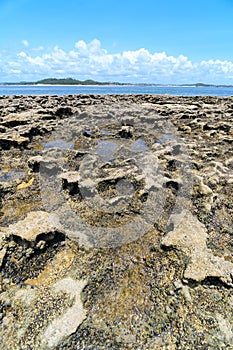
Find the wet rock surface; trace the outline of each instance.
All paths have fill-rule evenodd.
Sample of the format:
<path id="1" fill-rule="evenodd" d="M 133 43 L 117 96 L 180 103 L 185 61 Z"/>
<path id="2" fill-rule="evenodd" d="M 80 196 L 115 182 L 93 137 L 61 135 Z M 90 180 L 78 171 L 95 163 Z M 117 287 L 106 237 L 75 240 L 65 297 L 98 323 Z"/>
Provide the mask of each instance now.
<path id="1" fill-rule="evenodd" d="M 0 151 L 1 155 L 0 176 L 0 326 L 1 348 L 5 350 L 42 349 L 95 349 L 130 349 L 143 350 L 166 349 L 232 349 L 233 345 L 233 246 L 232 242 L 233 228 L 233 146 L 233 98 L 152 96 L 148 95 L 70 95 L 66 96 L 0 96 Z"/>

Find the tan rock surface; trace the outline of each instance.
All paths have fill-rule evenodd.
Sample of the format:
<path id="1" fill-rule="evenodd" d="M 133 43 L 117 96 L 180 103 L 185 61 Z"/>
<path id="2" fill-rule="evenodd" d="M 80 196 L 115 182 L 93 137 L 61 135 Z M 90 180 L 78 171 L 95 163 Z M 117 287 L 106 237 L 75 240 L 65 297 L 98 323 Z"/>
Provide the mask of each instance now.
<path id="1" fill-rule="evenodd" d="M 233 98 L 203 96 L 109 95 L 76 95 L 72 96 L 0 96 L 0 249 L 0 331 L 1 347 L 5 350 L 59 350 L 118 350 L 135 349 L 139 350 L 233 349 L 232 325 L 233 205 L 233 130 L 232 126 Z"/>
<path id="2" fill-rule="evenodd" d="M 30 242 L 34 242 L 41 235 L 52 235 L 61 228 L 59 223 L 59 219 L 56 215 L 47 213 L 42 211 L 34 211 L 36 212 L 31 212 L 27 215 L 25 219 L 14 224 L 9 225 L 8 229 L 7 234 L 19 237 L 23 240 L 29 241 Z"/>
<path id="3" fill-rule="evenodd" d="M 177 215 L 172 216 L 169 224 L 174 226 L 171 232 L 169 232 L 163 239 L 161 243 L 167 247 L 172 246 L 184 252 L 187 255 L 189 263 L 184 272 L 184 278 L 191 279 L 198 281 L 201 281 L 208 277 L 218 277 L 224 282 L 233 287 L 233 263 L 232 263 L 214 255 L 211 250 L 207 248 L 207 231 L 204 225 L 188 211 Z"/>

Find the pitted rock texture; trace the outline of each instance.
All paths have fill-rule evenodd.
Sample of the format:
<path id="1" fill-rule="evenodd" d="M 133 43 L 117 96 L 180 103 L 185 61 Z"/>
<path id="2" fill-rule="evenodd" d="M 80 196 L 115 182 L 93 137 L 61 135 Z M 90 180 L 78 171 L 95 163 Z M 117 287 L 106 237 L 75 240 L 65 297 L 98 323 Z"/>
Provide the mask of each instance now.
<path id="1" fill-rule="evenodd" d="M 169 225 L 172 225 L 172 231 L 167 234 L 162 241 L 161 243 L 167 247 L 172 246 L 183 251 L 188 257 L 190 261 L 184 273 L 184 278 L 191 279 L 197 281 L 201 281 L 208 277 L 217 277 L 230 286 L 233 287 L 233 263 L 232 263 L 214 255 L 206 246 L 207 236 L 207 232 L 203 224 L 188 211 L 176 215 L 172 215 L 169 221 Z"/>
<path id="2" fill-rule="evenodd" d="M 40 240 L 40 236 L 47 240 L 55 238 L 54 236 L 61 228 L 59 224 L 59 218 L 55 215 L 51 214 L 41 211 L 35 211 L 29 213 L 25 219 L 14 224 L 9 225 L 9 226 L 5 231 L 7 235 L 17 237 L 24 241 L 33 242 Z"/>
<path id="3" fill-rule="evenodd" d="M 156 96 L 148 95 L 72 95 L 66 96 L 20 96 L 0 97 L 0 314 L 0 346 L 5 350 L 78 350 L 106 350 L 131 349 L 140 350 L 233 349 L 233 307 L 232 286 L 233 247 L 232 243 L 233 227 L 233 130 L 232 126 L 233 98 Z"/>
<path id="4" fill-rule="evenodd" d="M 86 316 L 82 303 L 80 296 L 82 290 L 85 286 L 86 282 L 84 281 L 76 281 L 70 278 L 66 278 L 54 284 L 54 289 L 55 293 L 62 292 L 68 293 L 72 297 L 75 299 L 72 307 L 67 310 L 61 317 L 52 321 L 44 332 L 42 336 L 42 348 L 53 348 L 58 345 L 63 338 L 67 337 L 76 331 L 79 325 L 82 323 Z"/>

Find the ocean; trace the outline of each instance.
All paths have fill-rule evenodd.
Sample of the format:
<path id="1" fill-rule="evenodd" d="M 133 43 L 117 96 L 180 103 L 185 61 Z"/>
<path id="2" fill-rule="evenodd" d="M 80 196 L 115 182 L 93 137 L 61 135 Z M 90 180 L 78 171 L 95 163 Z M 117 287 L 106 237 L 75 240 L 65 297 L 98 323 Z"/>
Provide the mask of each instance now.
<path id="1" fill-rule="evenodd" d="M 233 96 L 233 87 L 192 87 L 156 86 L 139 86 L 135 85 L 115 86 L 96 86 L 52 85 L 0 85 L 0 96 L 21 95 L 57 95 L 61 96 L 64 95 L 87 94 L 165 94 L 179 96 Z"/>

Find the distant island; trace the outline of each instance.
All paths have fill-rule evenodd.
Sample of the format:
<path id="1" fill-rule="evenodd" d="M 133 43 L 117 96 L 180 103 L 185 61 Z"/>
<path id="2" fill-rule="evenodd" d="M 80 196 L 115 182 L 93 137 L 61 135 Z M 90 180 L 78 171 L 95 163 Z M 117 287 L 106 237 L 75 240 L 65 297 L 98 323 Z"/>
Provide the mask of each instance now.
<path id="1" fill-rule="evenodd" d="M 20 82 L 6 82 L 0 83 L 0 85 L 92 85 L 115 86 L 124 86 L 128 85 L 133 86 L 154 86 L 177 87 L 215 87 L 222 88 L 220 87 L 227 88 L 233 88 L 233 85 L 223 85 L 207 84 L 203 83 L 183 84 L 172 84 L 138 83 L 131 83 L 109 82 L 101 82 L 90 79 L 89 79 L 82 81 L 77 79 L 69 78 L 48 78 L 40 80 L 39 80 L 35 82 L 28 82 L 24 81 Z"/>
<path id="2" fill-rule="evenodd" d="M 71 78 L 59 78 L 61 79 L 53 78 L 47 78 L 34 82 L 26 82 L 24 81 L 16 83 L 17 82 L 6 82 L 1 84 L 4 85 L 129 85 L 127 84 L 115 82 L 101 82 L 89 79 L 83 81 Z"/>

